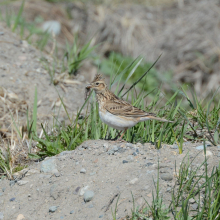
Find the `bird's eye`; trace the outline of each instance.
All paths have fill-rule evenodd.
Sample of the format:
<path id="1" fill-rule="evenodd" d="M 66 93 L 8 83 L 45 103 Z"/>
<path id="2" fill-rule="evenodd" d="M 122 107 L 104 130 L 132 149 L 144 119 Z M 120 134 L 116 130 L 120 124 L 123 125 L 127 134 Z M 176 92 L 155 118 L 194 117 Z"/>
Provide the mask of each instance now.
<path id="1" fill-rule="evenodd" d="M 96 85 L 97 86 L 100 84 L 97 82 Z"/>

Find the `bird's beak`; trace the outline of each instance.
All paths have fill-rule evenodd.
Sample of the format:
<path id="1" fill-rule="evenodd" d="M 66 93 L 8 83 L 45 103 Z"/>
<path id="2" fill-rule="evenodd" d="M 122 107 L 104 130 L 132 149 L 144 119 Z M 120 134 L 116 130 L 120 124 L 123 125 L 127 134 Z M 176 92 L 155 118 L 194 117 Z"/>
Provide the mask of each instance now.
<path id="1" fill-rule="evenodd" d="M 90 84 L 86 86 L 86 89 L 91 89 L 92 88 L 91 84 Z"/>

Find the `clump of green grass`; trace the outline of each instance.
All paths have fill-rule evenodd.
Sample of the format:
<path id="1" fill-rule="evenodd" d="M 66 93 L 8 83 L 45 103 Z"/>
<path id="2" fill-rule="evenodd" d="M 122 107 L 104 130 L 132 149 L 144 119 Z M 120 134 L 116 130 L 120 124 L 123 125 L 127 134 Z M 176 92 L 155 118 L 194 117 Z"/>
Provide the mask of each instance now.
<path id="1" fill-rule="evenodd" d="M 132 57 L 125 57 L 118 53 L 115 53 L 111 52 L 108 58 L 102 60 L 100 64 L 100 71 L 109 76 L 114 75 L 116 71 L 117 72 L 121 72 L 126 69 L 128 65 L 132 64 L 132 66 L 135 66 L 140 59 L 144 59 L 141 57 L 134 61 Z M 155 69 L 157 68 L 152 68 L 150 73 L 148 75 L 147 80 L 143 79 L 139 82 L 137 86 L 140 88 L 142 88 L 146 91 L 150 91 L 157 87 L 159 87 L 162 82 L 164 83 L 164 82 L 169 85 L 172 81 L 172 73 L 170 72 L 165 72 L 161 74 Z M 152 64 L 148 62 L 142 61 L 138 66 L 135 71 L 135 74 L 133 74 L 129 76 L 129 70 L 126 70 L 124 74 L 123 73 L 122 81 L 126 81 L 127 83 L 131 85 L 141 77 L 143 73 L 144 72 L 148 69 L 149 69 Z M 171 86 L 174 87 L 174 85 Z"/>
<path id="2" fill-rule="evenodd" d="M 165 205 L 165 204 L 161 195 L 159 195 L 160 188 L 159 183 L 159 171 L 158 173 L 157 184 L 155 184 L 156 197 L 154 196 L 151 205 L 146 200 L 146 205 L 140 209 L 135 207 L 134 198 L 133 199 L 133 208 L 131 212 L 131 215 L 126 217 L 127 220 L 136 220 L 151 219 L 158 220 L 169 219 L 186 220 L 190 219 L 203 220 L 216 220 L 220 218 L 220 193 L 219 189 L 220 185 L 220 163 L 218 167 L 214 167 L 210 175 L 208 172 L 208 165 L 206 159 L 198 168 L 193 168 L 192 164 L 196 157 L 189 161 L 186 156 L 183 160 L 181 164 L 180 169 L 178 173 L 175 186 L 173 188 L 172 195 L 172 199 L 169 205 Z M 195 210 L 190 206 L 189 201 L 192 197 L 198 206 L 196 210 Z M 199 172 L 202 166 L 205 168 L 203 172 Z"/>
<path id="3" fill-rule="evenodd" d="M 148 74 L 155 64 L 156 62 L 145 72 L 125 91 L 125 86 L 129 79 L 134 75 L 142 60 L 141 58 L 137 58 L 129 64 L 123 70 L 111 75 L 110 84 L 110 90 L 112 86 L 114 86 L 115 94 L 126 100 L 130 99 L 132 104 L 137 107 L 147 111 L 157 113 L 158 117 L 165 118 L 175 122 L 173 123 L 164 123 L 156 121 L 147 121 L 139 123 L 135 126 L 129 129 L 124 136 L 124 139 L 129 142 L 135 143 L 139 142 L 143 143 L 148 142 L 154 143 L 156 148 L 160 148 L 162 142 L 170 144 L 176 143 L 179 148 L 179 153 L 182 153 L 183 149 L 183 142 L 187 140 L 192 140 L 194 141 L 199 139 L 203 140 L 203 136 L 201 137 L 197 136 L 198 129 L 202 129 L 205 127 L 210 130 L 210 135 L 213 129 L 218 129 L 219 123 L 219 119 L 218 115 L 220 110 L 220 101 L 216 102 L 217 93 L 215 93 L 209 101 L 208 105 L 204 105 L 203 102 L 199 101 L 196 95 L 192 92 L 192 101 L 188 96 L 186 91 L 183 87 L 176 90 L 172 96 L 166 96 L 160 89 L 155 88 L 147 94 L 143 87 L 137 92 L 135 88 L 142 80 L 147 80 Z M 116 130 L 107 126 L 100 120 L 98 110 L 98 105 L 95 100 L 95 95 L 92 93 L 90 97 L 91 101 L 91 105 L 86 105 L 88 98 L 84 103 L 83 107 L 87 106 L 86 114 L 81 120 L 80 118 L 82 107 L 73 123 L 70 119 L 70 126 L 66 127 L 56 128 L 57 133 L 52 133 L 48 136 L 44 130 L 44 140 L 35 139 L 40 144 L 38 144 L 40 151 L 38 156 L 43 155 L 53 155 L 62 151 L 63 150 L 72 150 L 84 141 L 90 139 L 114 139 L 117 134 Z M 151 102 L 146 105 L 146 97 L 153 93 L 153 98 Z M 199 113 L 195 115 L 189 114 L 192 111 L 196 111 Z M 217 141 L 218 137 L 215 132 L 215 138 Z M 127 74 L 127 78 L 123 79 Z M 162 105 L 161 103 L 166 103 Z M 65 112 L 69 115 L 67 111 Z"/>
<path id="4" fill-rule="evenodd" d="M 37 19 L 33 22 L 27 22 L 23 16 L 22 16 L 24 8 L 25 2 L 24 0 L 23 0 L 19 9 L 18 13 L 16 14 L 11 8 L 7 7 L 5 13 L 3 13 L 0 8 L 0 20 L 6 23 L 9 28 L 14 32 L 15 32 L 19 35 L 22 40 L 26 40 L 28 43 L 33 45 L 37 48 L 41 50 L 43 50 L 48 43 L 51 38 L 52 40 L 50 33 L 44 31 L 37 27 L 38 23 Z"/>

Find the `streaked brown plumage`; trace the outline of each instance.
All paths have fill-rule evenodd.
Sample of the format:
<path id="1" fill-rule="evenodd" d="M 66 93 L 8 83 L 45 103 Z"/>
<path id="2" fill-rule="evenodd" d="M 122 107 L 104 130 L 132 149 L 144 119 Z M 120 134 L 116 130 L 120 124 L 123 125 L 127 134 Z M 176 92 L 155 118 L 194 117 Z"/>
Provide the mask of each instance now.
<path id="1" fill-rule="evenodd" d="M 102 121 L 110 126 L 119 130 L 124 130 L 124 131 L 119 140 L 121 140 L 124 134 L 129 127 L 133 127 L 136 123 L 152 119 L 153 120 L 157 120 L 165 122 L 172 122 L 165 119 L 159 118 L 157 118 L 155 114 L 151 113 L 148 113 L 138 108 L 133 106 L 129 103 L 123 100 L 118 97 L 108 89 L 106 84 L 101 75 L 97 74 L 94 79 L 86 88 L 87 89 L 94 89 L 94 90 L 96 94 L 96 98 L 99 105 L 99 114 Z"/>

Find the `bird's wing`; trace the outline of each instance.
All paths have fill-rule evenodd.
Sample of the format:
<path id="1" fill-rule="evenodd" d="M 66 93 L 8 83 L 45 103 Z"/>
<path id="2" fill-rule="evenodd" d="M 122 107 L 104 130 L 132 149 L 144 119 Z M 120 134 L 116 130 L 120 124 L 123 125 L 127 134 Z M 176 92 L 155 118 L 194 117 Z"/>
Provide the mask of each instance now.
<path id="1" fill-rule="evenodd" d="M 130 117 L 141 117 L 150 116 L 154 116 L 156 115 L 152 113 L 148 113 L 138 108 L 133 106 L 129 103 L 123 100 L 117 99 L 113 99 L 115 100 L 109 100 L 104 106 L 105 109 L 112 114 L 121 116 Z"/>

